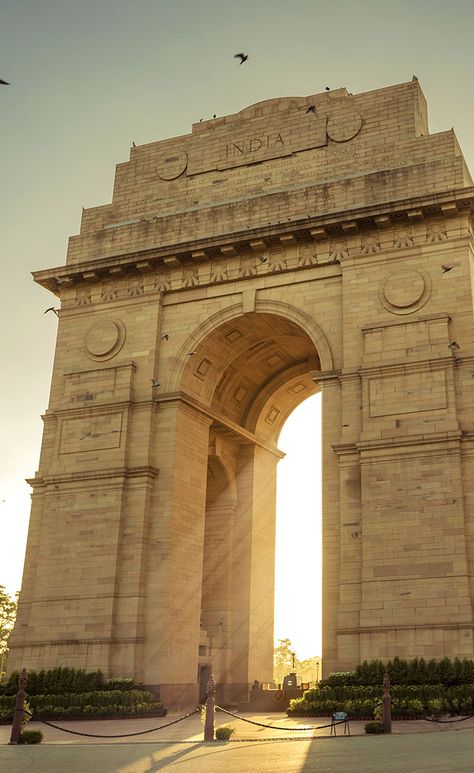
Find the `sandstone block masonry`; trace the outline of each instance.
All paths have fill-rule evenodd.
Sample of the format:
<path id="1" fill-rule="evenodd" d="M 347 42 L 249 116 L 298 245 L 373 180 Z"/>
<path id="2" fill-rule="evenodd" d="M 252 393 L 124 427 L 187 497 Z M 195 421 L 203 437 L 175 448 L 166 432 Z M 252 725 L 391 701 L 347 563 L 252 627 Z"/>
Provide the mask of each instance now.
<path id="1" fill-rule="evenodd" d="M 270 680 L 273 628 L 275 478 L 280 427 L 297 404 L 317 390 L 323 392 L 323 655 L 325 671 L 350 668 L 365 658 L 473 656 L 474 534 L 474 342 L 472 275 L 472 182 L 453 131 L 429 134 L 425 100 L 415 81 L 354 96 L 345 90 L 262 102 L 231 115 L 194 125 L 190 134 L 130 149 L 130 160 L 117 166 L 112 204 L 84 210 L 80 234 L 70 239 L 66 265 L 34 274 L 36 280 L 61 298 L 56 354 L 40 464 L 33 486 L 33 505 L 18 619 L 11 641 L 11 667 L 78 666 L 136 678 L 157 688 L 166 703 L 194 703 L 211 666 L 215 672 L 220 699 L 241 700 L 253 679 Z"/>

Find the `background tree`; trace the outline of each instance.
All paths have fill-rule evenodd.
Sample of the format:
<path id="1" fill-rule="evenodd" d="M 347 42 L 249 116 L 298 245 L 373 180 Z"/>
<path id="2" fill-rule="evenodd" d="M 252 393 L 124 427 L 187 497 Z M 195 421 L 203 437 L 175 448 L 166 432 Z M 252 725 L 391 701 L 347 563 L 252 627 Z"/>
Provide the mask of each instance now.
<path id="1" fill-rule="evenodd" d="M 6 667 L 8 648 L 8 639 L 14 624 L 17 608 L 18 592 L 13 599 L 6 591 L 4 586 L 0 585 L 0 680 L 3 678 Z"/>
<path id="2" fill-rule="evenodd" d="M 298 675 L 302 683 L 317 682 L 322 678 L 321 669 L 321 656 L 313 656 L 313 657 L 300 661 L 298 665 Z"/>
<path id="3" fill-rule="evenodd" d="M 274 681 L 278 684 L 282 684 L 285 675 L 293 671 L 298 671 L 299 662 L 293 649 L 290 639 L 279 639 L 274 650 Z"/>

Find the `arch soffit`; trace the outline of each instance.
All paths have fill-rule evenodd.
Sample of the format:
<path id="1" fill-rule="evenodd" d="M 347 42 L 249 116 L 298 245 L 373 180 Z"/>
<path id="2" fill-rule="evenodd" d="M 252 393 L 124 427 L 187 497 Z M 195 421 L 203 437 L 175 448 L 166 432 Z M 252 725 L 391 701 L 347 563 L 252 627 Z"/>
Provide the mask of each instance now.
<path id="1" fill-rule="evenodd" d="M 230 499 L 231 505 L 236 505 L 238 500 L 236 483 L 234 471 L 225 456 L 216 451 L 209 456 L 208 461 L 208 465 L 213 472 L 222 475 L 226 483 L 226 492 Z"/>
<path id="2" fill-rule="evenodd" d="M 259 313 L 264 313 L 282 317 L 297 324 L 308 336 L 313 343 L 318 354 L 322 371 L 330 371 L 334 369 L 332 353 L 325 335 L 318 324 L 305 312 L 291 305 L 281 301 L 263 300 L 256 300 L 254 312 Z M 189 361 L 188 352 L 193 350 L 224 323 L 238 317 L 243 316 L 241 303 L 237 303 L 220 310 L 198 325 L 185 341 L 177 355 L 177 366 L 170 384 L 170 392 L 179 390 L 186 367 Z"/>

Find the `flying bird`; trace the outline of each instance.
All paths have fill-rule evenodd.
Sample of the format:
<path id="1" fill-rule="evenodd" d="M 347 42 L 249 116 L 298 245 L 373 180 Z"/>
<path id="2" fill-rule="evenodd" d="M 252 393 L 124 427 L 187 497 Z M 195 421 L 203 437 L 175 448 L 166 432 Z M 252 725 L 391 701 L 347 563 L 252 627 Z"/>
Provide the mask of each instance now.
<path id="1" fill-rule="evenodd" d="M 452 350 L 459 350 L 460 348 L 459 344 L 455 341 L 448 343 L 448 348 Z"/>
<path id="2" fill-rule="evenodd" d="M 249 58 L 247 54 L 242 53 L 238 53 L 234 55 L 234 58 L 238 58 L 241 60 L 239 64 L 241 65 Z"/>
<path id="3" fill-rule="evenodd" d="M 152 386 L 153 388 L 158 387 L 160 386 L 160 382 L 154 379 L 151 379 Z"/>
<path id="4" fill-rule="evenodd" d="M 188 352 L 187 355 L 188 356 L 192 356 L 197 353 L 194 351 L 190 351 L 192 352 Z"/>
<path id="5" fill-rule="evenodd" d="M 168 340 L 169 338 L 169 334 L 165 333 L 166 334 L 161 335 L 161 340 Z"/>
<path id="6" fill-rule="evenodd" d="M 267 262 L 268 258 L 264 256 L 258 257 L 259 263 L 263 263 Z"/>
<path id="7" fill-rule="evenodd" d="M 50 307 L 44 311 L 44 314 L 49 313 L 47 312 L 53 311 L 58 318 L 59 314 L 57 309 L 53 307 Z"/>
<path id="8" fill-rule="evenodd" d="M 11 84 L 7 82 L 2 79 L 0 79 L 0 85 L 9 85 Z"/>
<path id="9" fill-rule="evenodd" d="M 315 105 L 311 105 L 307 108 L 306 113 L 311 113 L 309 112 L 315 113 L 316 111 L 316 109 Z"/>
<path id="10" fill-rule="evenodd" d="M 452 270 L 454 266 L 450 266 L 442 265 L 441 266 L 443 273 L 444 273 L 448 272 Z"/>

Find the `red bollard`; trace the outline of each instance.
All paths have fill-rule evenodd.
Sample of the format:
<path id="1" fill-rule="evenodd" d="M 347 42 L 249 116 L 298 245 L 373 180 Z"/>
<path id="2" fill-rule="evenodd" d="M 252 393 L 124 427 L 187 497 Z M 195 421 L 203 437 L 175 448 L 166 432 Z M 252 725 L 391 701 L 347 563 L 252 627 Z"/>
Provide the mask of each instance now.
<path id="1" fill-rule="evenodd" d="M 211 672 L 206 689 L 207 694 L 206 707 L 206 712 L 204 732 L 204 741 L 214 741 L 214 715 L 215 707 L 216 685 L 213 674 Z"/>
<path id="2" fill-rule="evenodd" d="M 27 685 L 28 676 L 25 668 L 19 673 L 18 684 L 19 688 L 16 697 L 11 734 L 9 744 L 14 745 L 19 744 L 21 733 L 24 715 L 24 706 L 26 695 L 25 689 Z"/>

